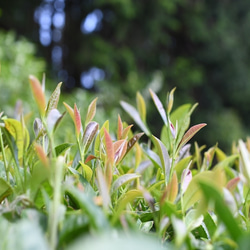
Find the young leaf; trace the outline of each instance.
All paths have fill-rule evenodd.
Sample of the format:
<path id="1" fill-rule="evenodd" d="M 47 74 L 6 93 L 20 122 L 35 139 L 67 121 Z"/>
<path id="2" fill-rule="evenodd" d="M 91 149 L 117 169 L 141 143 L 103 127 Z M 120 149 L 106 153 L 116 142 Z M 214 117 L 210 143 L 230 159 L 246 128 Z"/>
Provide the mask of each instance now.
<path id="1" fill-rule="evenodd" d="M 41 145 L 37 144 L 35 144 L 35 149 L 37 154 L 40 161 L 42 162 L 43 166 L 48 167 L 49 167 L 49 161 L 45 152 L 44 151 L 43 147 Z"/>
<path id="2" fill-rule="evenodd" d="M 61 81 L 57 86 L 53 93 L 52 93 L 48 102 L 48 104 L 46 110 L 46 115 L 50 113 L 49 112 L 53 109 L 57 109 L 57 107 L 60 95 L 60 90 L 62 83 Z"/>
<path id="3" fill-rule="evenodd" d="M 77 137 L 78 137 L 82 129 L 81 118 L 80 113 L 75 103 L 74 105 L 74 120 L 75 126 Z"/>
<path id="4" fill-rule="evenodd" d="M 67 103 L 63 102 L 63 103 L 69 114 L 73 121 L 75 120 L 74 117 L 74 109 L 71 108 Z"/>
<path id="5" fill-rule="evenodd" d="M 120 142 L 118 148 L 116 148 L 117 142 L 115 144 L 114 142 L 114 152 L 115 152 L 114 156 L 114 160 L 116 165 L 122 160 L 126 152 L 127 148 L 127 141 L 125 140 L 119 140 L 121 141 L 117 141 Z"/>
<path id="6" fill-rule="evenodd" d="M 93 172 L 91 168 L 89 166 L 82 162 L 80 162 L 81 165 L 83 169 L 84 175 L 84 176 L 89 183 L 92 177 L 93 173 Z"/>
<path id="7" fill-rule="evenodd" d="M 122 121 L 120 117 L 120 115 L 118 115 L 118 121 L 117 134 L 117 138 L 118 140 L 122 139 L 123 126 Z"/>
<path id="8" fill-rule="evenodd" d="M 112 185 L 111 192 L 111 194 L 117 190 L 123 185 L 136 179 L 140 177 L 140 175 L 136 173 L 131 173 L 133 174 L 125 174 L 117 178 Z"/>
<path id="9" fill-rule="evenodd" d="M 139 133 L 135 135 L 128 141 L 127 148 L 127 150 L 125 155 L 130 151 L 135 144 L 140 138 L 144 133 Z"/>
<path id="10" fill-rule="evenodd" d="M 95 98 L 90 104 L 88 108 L 87 115 L 86 113 L 85 125 L 89 123 L 94 117 L 96 112 L 96 103 L 98 98 Z"/>
<path id="11" fill-rule="evenodd" d="M 152 136 L 153 141 L 155 146 L 156 146 L 158 153 L 158 154 L 160 158 L 162 168 L 165 178 L 166 184 L 169 180 L 170 176 L 170 170 L 171 164 L 169 155 L 167 150 L 163 143 L 157 138 L 154 136 Z"/>
<path id="12" fill-rule="evenodd" d="M 175 171 L 170 182 L 168 183 L 166 188 L 161 199 L 161 204 L 166 198 L 167 201 L 174 202 L 177 196 L 178 192 L 178 182 L 176 173 Z"/>
<path id="13" fill-rule="evenodd" d="M 133 125 L 131 125 L 127 126 L 123 131 L 122 134 L 121 139 L 126 139 L 128 135 L 130 130 Z"/>
<path id="14" fill-rule="evenodd" d="M 239 178 L 241 177 L 236 177 L 232 179 L 227 183 L 226 187 L 229 191 L 233 192 L 234 190 L 237 186 L 241 179 Z"/>
<path id="15" fill-rule="evenodd" d="M 33 95 L 37 104 L 40 113 L 43 117 L 45 114 L 46 106 L 46 102 L 45 95 L 42 89 L 42 87 L 40 83 L 37 78 L 31 75 L 29 76 L 29 80 Z"/>
<path id="16" fill-rule="evenodd" d="M 86 153 L 90 145 L 94 139 L 97 132 L 98 132 L 99 124 L 97 122 L 91 121 L 93 122 L 89 122 L 85 129 L 82 140 L 83 142 L 84 153 L 85 151 Z"/>
<path id="17" fill-rule="evenodd" d="M 107 161 L 111 166 L 112 167 L 113 167 L 114 161 L 114 149 L 112 140 L 109 134 L 106 129 L 104 129 L 105 141 L 106 149 Z"/>
<path id="18" fill-rule="evenodd" d="M 174 93 L 176 89 L 177 88 L 173 88 L 169 94 L 168 92 L 167 99 L 167 113 L 169 114 L 171 111 L 173 106 L 174 98 Z"/>
<path id="19" fill-rule="evenodd" d="M 146 122 L 146 105 L 144 99 L 140 93 L 141 92 L 137 92 L 136 97 L 137 104 L 137 108 L 139 112 L 139 114 L 143 122 Z"/>
<path id="20" fill-rule="evenodd" d="M 195 125 L 190 128 L 184 135 L 181 141 L 178 146 L 179 149 L 187 143 L 199 130 L 207 125 L 208 124 L 203 123 L 201 124 Z"/>
<path id="21" fill-rule="evenodd" d="M 245 177 L 247 181 L 249 186 L 250 186 L 250 162 L 249 153 L 245 144 L 242 140 L 239 140 L 239 144 L 240 156 L 240 173 Z"/>
<path id="22" fill-rule="evenodd" d="M 131 105 L 123 101 L 120 102 L 120 103 L 123 108 L 130 116 L 136 123 L 146 134 L 148 136 L 152 135 L 151 134 L 151 133 L 144 122 L 142 120 L 140 117 L 140 116 L 137 110 Z"/>
<path id="23" fill-rule="evenodd" d="M 168 121 L 165 110 L 161 102 L 156 94 L 150 89 L 150 91 L 149 89 L 152 98 L 154 102 L 156 107 L 162 118 L 165 125 L 168 126 Z"/>

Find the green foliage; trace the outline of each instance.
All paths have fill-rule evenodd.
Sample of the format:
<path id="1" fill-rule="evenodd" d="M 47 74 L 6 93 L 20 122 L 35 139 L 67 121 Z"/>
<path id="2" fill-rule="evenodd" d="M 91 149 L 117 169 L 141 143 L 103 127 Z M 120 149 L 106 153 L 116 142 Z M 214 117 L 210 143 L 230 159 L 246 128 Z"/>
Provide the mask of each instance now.
<path id="1" fill-rule="evenodd" d="M 37 108 L 36 118 L 33 124 L 34 136 L 27 128 L 30 121 L 22 114 L 19 119 L 12 119 L 0 113 L 0 231 L 5 237 L 0 246 L 5 249 L 33 249 L 35 243 L 41 249 L 79 249 L 79 247 L 89 249 L 115 249 L 119 248 L 150 249 L 208 249 L 213 246 L 223 249 L 233 249 L 246 246 L 249 234 L 250 182 L 250 139 L 245 142 L 239 140 L 239 146 L 234 148 L 232 155 L 227 155 L 216 146 L 210 148 L 203 153 L 204 148 L 195 143 L 194 153 L 191 154 L 189 141 L 206 123 L 190 126 L 190 117 L 196 105 L 184 105 L 173 110 L 174 89 L 167 94 L 166 108 L 152 89 L 150 93 L 159 115 L 163 120 L 161 139 L 154 136 L 146 123 L 148 114 L 145 99 L 138 91 L 136 108 L 122 100 L 121 105 L 135 120 L 143 133 L 131 130 L 131 126 L 122 121 L 119 115 L 115 125 L 116 129 L 112 131 L 108 120 L 101 124 L 94 120 L 98 110 L 98 102 L 96 98 L 89 104 L 84 113 L 76 106 L 72 107 L 65 102 L 65 110 L 63 114 L 58 110 L 61 84 L 59 83 L 47 101 L 44 89 L 37 78 L 30 76 L 30 85 Z M 64 142 L 58 145 L 55 138 L 61 134 L 64 138 Z M 74 126 L 67 127 L 63 121 L 69 119 Z M 138 143 L 143 135 L 144 143 Z M 15 240 L 11 239 L 15 233 Z"/>
<path id="2" fill-rule="evenodd" d="M 41 75 L 45 70 L 45 61 L 42 59 L 38 59 L 35 55 L 35 45 L 23 38 L 17 38 L 14 32 L 8 32 L 0 31 L 0 84 L 1 88 L 0 95 L 0 111 L 3 110 L 7 113 L 11 112 L 11 115 L 15 115 L 13 113 L 14 109 L 13 108 L 18 100 L 22 100 L 26 105 L 30 99 L 30 94 L 28 85 L 27 76 L 26 72 L 30 72 L 35 75 Z"/>

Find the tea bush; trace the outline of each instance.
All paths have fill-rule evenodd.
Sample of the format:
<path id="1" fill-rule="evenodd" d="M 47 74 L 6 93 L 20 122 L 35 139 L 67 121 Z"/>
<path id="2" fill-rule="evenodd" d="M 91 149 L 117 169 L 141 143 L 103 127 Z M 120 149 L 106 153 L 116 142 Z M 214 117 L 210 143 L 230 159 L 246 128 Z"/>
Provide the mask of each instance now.
<path id="1" fill-rule="evenodd" d="M 154 91 L 148 90 L 163 123 L 160 139 L 154 136 L 147 124 L 147 108 L 143 96 L 138 92 L 136 96 L 136 108 L 123 100 L 120 105 L 134 120 L 142 131 L 132 131 L 131 127 L 117 114 L 116 130 L 111 130 L 109 119 L 100 124 L 94 120 L 98 107 L 98 98 L 94 99 L 83 112 L 77 105 L 71 106 L 64 101 L 64 112 L 58 110 L 61 82 L 47 100 L 44 93 L 45 81 L 41 84 L 36 77 L 30 76 L 29 81 L 38 112 L 34 121 L 20 112 L 18 119 L 8 118 L 2 110 L 0 114 L 1 121 L 0 125 L 0 231 L 2 235 L 1 249 L 150 249 L 247 249 L 249 236 L 250 140 L 244 142 L 240 140 L 233 148 L 232 155 L 227 155 L 216 146 L 205 150 L 205 146 L 200 146 L 195 141 L 191 154 L 189 140 L 207 124 L 201 123 L 190 127 L 190 117 L 197 105 L 185 104 L 173 110 L 175 88 L 169 92 L 164 106 Z M 71 119 L 74 130 L 72 134 L 71 129 L 61 121 Z M 61 143 L 56 143 L 58 135 L 66 139 Z M 32 122 L 34 135 L 26 127 Z"/>

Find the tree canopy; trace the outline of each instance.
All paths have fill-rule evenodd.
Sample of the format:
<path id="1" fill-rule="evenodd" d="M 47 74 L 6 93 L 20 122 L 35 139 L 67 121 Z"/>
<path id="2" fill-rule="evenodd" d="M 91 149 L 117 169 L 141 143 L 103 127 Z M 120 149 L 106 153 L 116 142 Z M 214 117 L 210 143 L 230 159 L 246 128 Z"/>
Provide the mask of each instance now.
<path id="1" fill-rule="evenodd" d="M 132 1 L 114 0 L 88 0 L 84 1 L 76 0 L 67 1 L 61 0 L 25 1 L 18 0 L 14 6 L 10 1 L 5 1 L 1 8 L 0 28 L 7 30 L 16 30 L 17 34 L 24 36 L 36 43 L 39 49 L 39 54 L 45 57 L 48 63 L 48 70 L 57 81 L 63 81 L 67 90 L 77 87 L 81 87 L 98 92 L 104 96 L 103 103 L 109 109 L 121 99 L 134 97 L 137 90 L 146 95 L 146 91 L 149 86 L 159 93 L 160 97 L 165 98 L 166 92 L 176 86 L 176 106 L 188 102 L 199 103 L 199 116 L 194 113 L 194 119 L 199 122 L 207 122 L 206 133 L 201 134 L 199 140 L 210 146 L 219 141 L 222 148 L 229 149 L 232 141 L 247 134 L 250 123 L 248 111 L 250 91 L 250 44 L 249 33 L 250 3 L 242 0 L 238 1 L 213 1 L 173 0 L 169 1 L 161 0 Z M 154 123 L 155 119 L 154 113 L 149 113 L 149 122 Z M 157 132 L 158 126 L 156 122 L 155 127 Z"/>

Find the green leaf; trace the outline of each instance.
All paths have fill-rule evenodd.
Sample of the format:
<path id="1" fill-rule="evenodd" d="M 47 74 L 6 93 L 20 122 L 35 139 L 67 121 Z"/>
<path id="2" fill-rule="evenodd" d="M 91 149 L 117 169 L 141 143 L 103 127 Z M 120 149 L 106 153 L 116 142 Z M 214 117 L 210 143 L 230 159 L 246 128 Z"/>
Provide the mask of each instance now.
<path id="1" fill-rule="evenodd" d="M 49 112 L 53 109 L 57 109 L 57 107 L 60 95 L 60 90 L 62 83 L 61 81 L 59 84 L 58 82 L 58 84 L 54 91 L 51 95 L 49 100 L 48 103 L 46 110 L 46 115 L 50 113 Z"/>
<path id="2" fill-rule="evenodd" d="M 143 198 L 143 194 L 142 191 L 134 189 L 132 190 L 130 190 L 123 195 L 122 195 L 118 201 L 117 206 L 115 210 L 115 212 L 112 219 L 112 223 L 115 223 L 116 221 L 122 213 L 124 209 L 127 205 L 129 203 L 133 201 L 137 198 Z"/>
<path id="3" fill-rule="evenodd" d="M 14 119 L 8 118 L 6 119 L 4 119 L 5 127 L 6 129 L 14 139 L 18 150 L 18 159 L 22 158 L 23 156 L 24 150 L 26 150 L 28 146 L 29 138 L 29 134 L 26 128 L 24 127 L 23 127 L 22 123 Z"/>
<path id="4" fill-rule="evenodd" d="M 70 143 L 64 143 L 62 144 L 61 144 L 55 147 L 55 152 L 57 157 L 58 156 L 63 153 L 63 152 L 69 148 L 74 144 Z"/>
<path id="5" fill-rule="evenodd" d="M 90 104 L 88 108 L 88 109 L 85 120 L 85 125 L 89 123 L 94 117 L 96 112 L 96 103 L 98 98 L 95 98 Z"/>
<path id="6" fill-rule="evenodd" d="M 65 188 L 66 194 L 68 194 L 70 198 L 74 200 L 79 206 L 88 216 L 90 223 L 93 227 L 94 229 L 99 230 L 107 230 L 109 227 L 109 225 L 104 214 L 100 208 L 94 204 L 94 203 L 91 197 L 87 196 L 85 192 L 82 192 L 73 186 L 66 186 Z"/>
<path id="7" fill-rule="evenodd" d="M 185 211 L 195 204 L 198 201 L 202 198 L 202 193 L 200 188 L 198 184 L 198 181 L 205 179 L 212 180 L 214 175 L 215 174 L 211 171 L 205 171 L 203 172 L 202 172 L 193 177 L 186 190 L 186 191 L 183 196 L 183 207 L 184 211 Z"/>
<path id="8" fill-rule="evenodd" d="M 176 89 L 177 88 L 173 88 L 169 94 L 168 92 L 167 99 L 167 113 L 169 114 L 171 111 L 173 106 L 174 98 L 174 93 Z"/>
<path id="9" fill-rule="evenodd" d="M 137 110 L 131 105 L 126 102 L 122 101 L 120 103 L 123 109 L 127 112 L 140 128 L 144 131 L 147 136 L 150 136 L 151 134 L 151 133 L 147 127 L 146 123 L 143 122 Z"/>
<path id="10" fill-rule="evenodd" d="M 111 193 L 115 192 L 117 190 L 123 185 L 136 179 L 140 177 L 140 175 L 136 173 L 131 173 L 133 174 L 125 174 L 117 178 L 112 185 L 111 189 Z"/>
<path id="11" fill-rule="evenodd" d="M 223 197 L 216 187 L 212 183 L 205 181 L 199 180 L 199 185 L 202 191 L 207 199 L 210 200 L 214 201 L 215 212 L 217 213 L 218 217 L 224 224 L 227 229 L 233 240 L 234 240 L 238 242 L 242 235 L 242 231 L 235 219 L 224 200 Z"/>
<path id="12" fill-rule="evenodd" d="M 6 180 L 0 177 L 0 202 L 1 202 L 7 197 L 13 193 L 13 189 L 12 188 L 7 181 L 4 181 Z"/>
<path id="13" fill-rule="evenodd" d="M 81 162 L 80 163 L 83 169 L 84 175 L 84 176 L 89 183 L 92 177 L 93 173 L 93 172 L 91 168 L 87 165 Z"/>
<path id="14" fill-rule="evenodd" d="M 170 172 L 171 164 L 169 155 L 167 150 L 165 146 L 159 139 L 154 136 L 152 136 L 153 141 L 155 146 L 156 146 L 161 163 L 161 167 L 162 167 L 166 182 L 168 182 L 170 177 Z"/>
<path id="15" fill-rule="evenodd" d="M 185 132 L 188 128 L 190 124 L 190 117 L 193 111 L 196 107 L 199 104 L 196 104 L 191 107 L 191 105 L 190 104 L 186 104 L 179 107 L 171 113 L 170 119 L 174 125 L 175 127 L 178 122 L 178 128 L 176 142 L 176 146 L 180 142 Z M 165 141 L 164 142 L 165 144 Z"/>
<path id="16" fill-rule="evenodd" d="M 165 110 L 161 102 L 156 94 L 150 89 L 149 91 L 150 91 L 151 96 L 158 111 L 161 116 L 163 121 L 166 126 L 168 126 L 168 121 Z"/>
<path id="17" fill-rule="evenodd" d="M 141 92 L 137 92 L 136 97 L 137 104 L 137 108 L 139 112 L 139 114 L 143 122 L 146 122 L 146 106 L 145 101 L 141 94 L 139 93 Z"/>
<path id="18" fill-rule="evenodd" d="M 186 169 L 190 163 L 191 163 L 192 159 L 193 156 L 190 156 L 186 157 L 181 160 L 177 163 L 176 164 L 174 167 L 175 170 L 177 174 L 178 179 L 180 180 L 184 169 Z"/>

